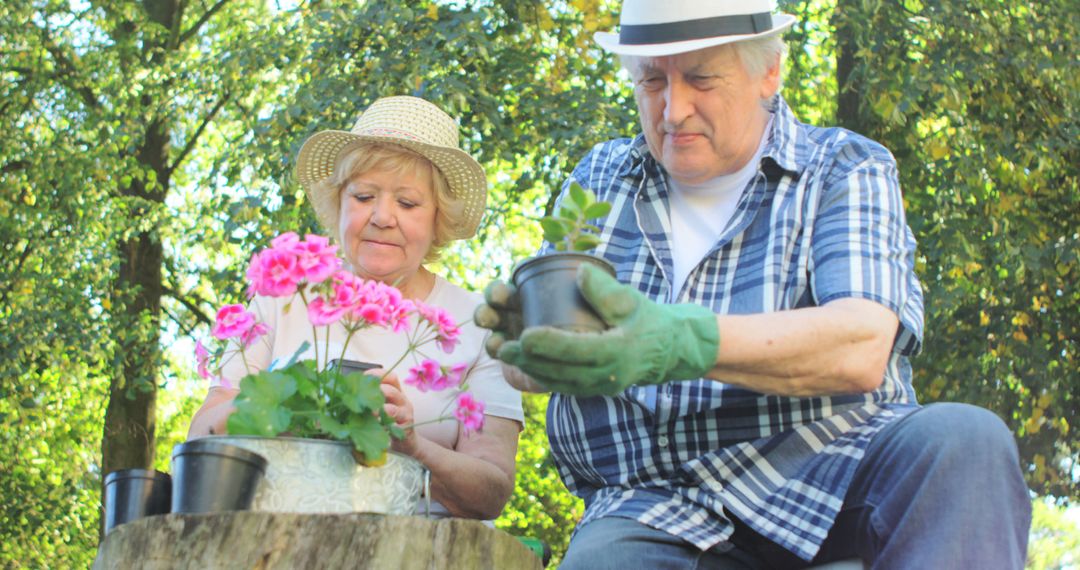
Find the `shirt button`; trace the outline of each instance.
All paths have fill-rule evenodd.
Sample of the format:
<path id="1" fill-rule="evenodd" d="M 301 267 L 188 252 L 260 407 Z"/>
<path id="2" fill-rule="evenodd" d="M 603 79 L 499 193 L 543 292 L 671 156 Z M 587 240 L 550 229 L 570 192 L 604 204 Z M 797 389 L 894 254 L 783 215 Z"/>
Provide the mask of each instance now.
<path id="1" fill-rule="evenodd" d="M 669 441 L 667 437 L 662 435 L 658 437 L 656 442 L 659 447 L 667 447 L 669 443 Z"/>

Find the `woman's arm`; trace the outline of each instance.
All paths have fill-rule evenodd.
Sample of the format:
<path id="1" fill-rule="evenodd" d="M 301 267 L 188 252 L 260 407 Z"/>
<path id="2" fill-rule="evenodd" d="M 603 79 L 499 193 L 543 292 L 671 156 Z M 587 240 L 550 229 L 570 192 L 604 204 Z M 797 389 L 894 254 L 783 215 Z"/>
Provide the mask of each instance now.
<path id="1" fill-rule="evenodd" d="M 393 450 L 413 457 L 425 465 L 431 472 L 431 497 L 442 504 L 454 516 L 466 518 L 491 519 L 498 517 L 513 491 L 517 445 L 521 424 L 514 420 L 486 415 L 483 431 L 466 435 L 463 428 L 459 424 L 457 442 L 454 449 L 447 448 L 421 435 L 414 429 L 407 429 L 405 439 L 391 441 Z M 396 374 L 388 374 L 383 378 L 382 389 L 386 399 L 386 411 L 399 425 L 406 426 L 415 423 L 412 404 L 402 390 Z M 369 371 L 373 374 L 384 373 L 381 369 Z"/>
<path id="2" fill-rule="evenodd" d="M 466 518 L 493 519 L 499 516 L 513 491 L 515 479 L 515 459 L 521 425 L 518 421 L 486 415 L 483 431 L 466 435 L 460 425 L 457 446 L 451 450 L 421 437 L 414 456 L 431 470 L 432 498 L 445 506 L 453 516 Z"/>

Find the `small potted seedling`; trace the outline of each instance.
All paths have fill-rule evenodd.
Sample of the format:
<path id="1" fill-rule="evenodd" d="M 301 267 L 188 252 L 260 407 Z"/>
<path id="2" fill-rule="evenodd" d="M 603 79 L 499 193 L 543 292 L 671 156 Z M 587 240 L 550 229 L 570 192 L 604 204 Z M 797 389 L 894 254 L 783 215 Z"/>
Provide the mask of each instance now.
<path id="1" fill-rule="evenodd" d="M 596 195 L 572 181 L 568 192 L 553 215 L 542 217 L 541 222 L 545 239 L 554 245 L 557 251 L 523 261 L 513 272 L 512 279 L 519 295 L 524 327 L 547 326 L 578 332 L 600 332 L 608 327 L 595 313 L 579 292 L 576 282 L 577 269 L 580 265 L 590 263 L 602 268 L 614 277 L 615 271 L 611 264 L 599 257 L 585 252 L 595 248 L 601 241 L 597 233 L 599 229 L 588 221 L 607 216 L 611 209 L 611 203 L 596 200 Z"/>

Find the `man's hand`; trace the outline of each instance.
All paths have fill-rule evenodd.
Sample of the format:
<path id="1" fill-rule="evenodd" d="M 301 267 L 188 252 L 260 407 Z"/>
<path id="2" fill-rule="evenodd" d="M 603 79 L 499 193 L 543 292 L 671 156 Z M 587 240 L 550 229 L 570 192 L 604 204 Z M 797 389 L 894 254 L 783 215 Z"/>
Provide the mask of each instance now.
<path id="1" fill-rule="evenodd" d="M 691 304 L 663 305 L 653 302 L 631 287 L 621 284 L 602 271 L 584 264 L 578 271 L 578 286 L 583 296 L 611 328 L 601 333 L 574 333 L 547 327 L 535 327 L 524 331 L 518 340 L 507 334 L 498 342 L 494 356 L 506 363 L 516 366 L 550 389 L 578 396 L 615 395 L 632 385 L 651 384 L 702 377 L 715 365 L 719 344 L 719 333 L 715 315 L 707 308 Z M 500 323 L 510 323 L 507 312 L 496 312 Z M 492 305 L 492 289 L 498 282 L 490 285 L 486 296 Z M 482 326 L 480 315 L 483 305 L 477 312 L 477 322 Z M 508 300 L 516 301 L 511 290 Z M 516 323 L 520 331 L 520 312 Z"/>
<path id="2" fill-rule="evenodd" d="M 485 343 L 485 347 L 490 356 L 497 359 L 497 354 L 501 346 L 508 340 L 515 340 L 520 336 L 522 329 L 522 315 L 519 301 L 516 290 L 512 284 L 499 280 L 490 283 L 484 290 L 485 303 L 478 306 L 474 313 L 474 322 L 479 326 L 493 331 Z"/>

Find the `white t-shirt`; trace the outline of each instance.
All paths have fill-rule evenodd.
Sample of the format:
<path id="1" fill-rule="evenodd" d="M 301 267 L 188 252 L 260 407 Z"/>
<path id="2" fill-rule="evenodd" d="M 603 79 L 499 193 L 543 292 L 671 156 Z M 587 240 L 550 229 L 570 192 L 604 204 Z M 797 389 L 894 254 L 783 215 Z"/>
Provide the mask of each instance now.
<path id="1" fill-rule="evenodd" d="M 677 300 L 690 273 L 712 249 L 722 235 L 735 212 L 744 190 L 757 172 L 770 129 L 767 124 L 754 157 L 743 167 L 736 172 L 718 177 L 697 185 L 683 184 L 668 178 L 672 244 L 671 251 L 673 266 L 671 301 Z"/>
<path id="2" fill-rule="evenodd" d="M 392 369 L 402 382 L 403 391 L 413 405 L 415 422 L 420 423 L 433 418 L 452 414 L 457 392 L 453 390 L 421 392 L 403 381 L 409 369 L 426 357 L 445 365 L 478 362 L 467 379 L 468 391 L 484 404 L 486 416 L 505 418 L 524 423 L 521 394 L 504 380 L 499 363 L 489 357 L 484 349 L 484 342 L 489 332 L 476 326 L 472 319 L 473 312 L 482 301 L 482 296 L 462 289 L 436 275 L 434 287 L 424 303 L 447 310 L 460 327 L 459 342 L 451 354 L 444 353 L 433 341 L 419 349 L 423 356 L 413 353 L 397 364 L 408 348 L 407 335 L 379 328 L 364 329 L 354 334 L 344 354 L 346 359 L 377 364 Z M 302 302 L 297 297 L 287 313 L 285 309 L 287 298 L 255 297 L 249 307 L 256 317 L 270 327 L 270 332 L 246 350 L 246 358 L 252 372 L 285 366 L 304 341 L 313 344 L 313 330 Z M 416 427 L 417 433 L 452 450 L 457 444 L 458 422 L 452 418 Z M 236 386 L 248 372 L 240 358 L 231 358 L 221 374 Z M 346 335 L 344 328 L 338 324 L 330 327 L 330 359 L 339 358 Z M 318 327 L 319 339 L 318 354 L 320 363 L 326 363 L 326 327 Z M 314 347 L 310 346 L 298 359 L 315 359 Z M 432 502 L 433 514 L 445 513 L 445 508 Z"/>

